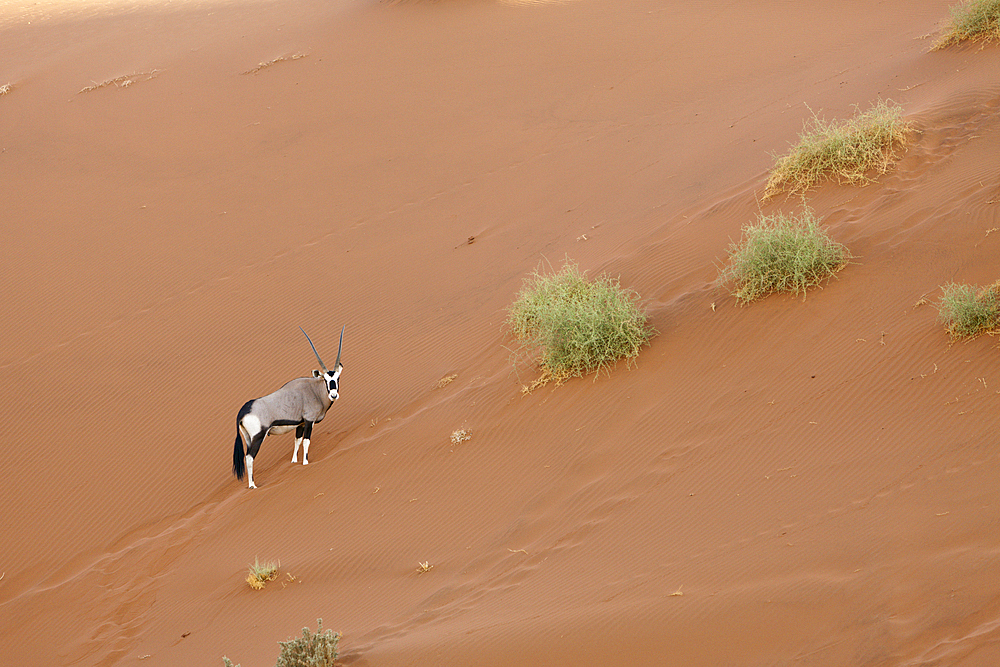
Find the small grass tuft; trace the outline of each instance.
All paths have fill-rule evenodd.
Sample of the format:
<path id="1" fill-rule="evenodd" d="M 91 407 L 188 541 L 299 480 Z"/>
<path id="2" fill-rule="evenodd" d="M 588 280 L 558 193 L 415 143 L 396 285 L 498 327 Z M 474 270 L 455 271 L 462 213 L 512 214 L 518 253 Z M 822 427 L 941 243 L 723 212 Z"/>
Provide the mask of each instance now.
<path id="1" fill-rule="evenodd" d="M 798 141 L 785 156 L 778 157 L 765 187 L 763 198 L 768 199 L 787 189 L 790 194 L 806 192 L 823 180 L 835 180 L 841 183 L 864 184 L 873 181 L 867 174 L 872 171 L 884 175 L 896 160 L 895 147 L 904 144 L 908 133 L 912 130 L 911 124 L 903 120 L 901 106 L 880 100 L 865 112 L 858 111 L 853 118 L 843 121 L 825 121 L 816 116 L 806 122 Z"/>
<path id="2" fill-rule="evenodd" d="M 262 589 L 268 581 L 274 580 L 277 576 L 279 563 L 271 562 L 261 563 L 255 556 L 255 562 L 248 566 L 249 571 L 246 580 L 251 587 L 256 590 Z"/>
<path id="3" fill-rule="evenodd" d="M 639 295 L 632 290 L 622 288 L 618 280 L 605 275 L 589 281 L 576 264 L 567 259 L 560 271 L 545 276 L 537 269 L 527 278 L 516 300 L 508 309 L 507 324 L 520 344 L 520 353 L 541 358 L 542 376 L 532 384 L 532 389 L 554 379 L 557 385 L 572 377 L 609 370 L 621 357 L 633 364 L 640 350 L 656 332 L 648 323 L 646 314 L 639 304 Z"/>
<path id="4" fill-rule="evenodd" d="M 950 19 L 945 27 L 945 31 L 933 45 L 932 50 L 939 50 L 967 40 L 987 42 L 1000 39 L 1000 0 L 968 0 L 949 8 L 950 14 Z"/>
<path id="5" fill-rule="evenodd" d="M 731 292 L 743 305 L 774 292 L 805 293 L 808 288 L 819 285 L 849 263 L 851 255 L 845 246 L 832 240 L 819 226 L 819 221 L 811 209 L 806 208 L 800 217 L 782 213 L 759 217 L 757 223 L 743 227 L 742 241 L 729 245 L 727 265 L 720 269 L 718 284 L 732 283 Z"/>
<path id="6" fill-rule="evenodd" d="M 972 285 L 952 283 L 942 286 L 943 294 L 938 305 L 939 321 L 945 325 L 946 330 L 953 340 L 974 338 L 981 334 L 1000 330 L 1000 279 L 982 290 Z"/>
<path id="7" fill-rule="evenodd" d="M 462 442 L 470 440 L 472 436 L 472 431 L 464 428 L 454 430 L 451 436 L 451 442 L 456 445 Z"/>

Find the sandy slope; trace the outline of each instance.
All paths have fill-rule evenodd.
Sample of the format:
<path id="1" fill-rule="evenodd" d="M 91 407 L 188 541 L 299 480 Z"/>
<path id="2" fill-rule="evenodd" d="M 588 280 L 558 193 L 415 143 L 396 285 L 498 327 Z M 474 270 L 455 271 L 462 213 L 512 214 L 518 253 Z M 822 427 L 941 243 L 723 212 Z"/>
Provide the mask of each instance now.
<path id="1" fill-rule="evenodd" d="M 8 449 L 0 464 L 0 653 L 14 665 L 122 665 L 273 664 L 278 642 L 318 618 L 341 632 L 345 665 L 996 665 L 1000 659 L 1000 442 L 1000 353 L 993 338 L 950 347 L 930 305 L 944 282 L 987 283 L 1000 273 L 1000 47 L 927 51 L 947 2 L 558 2 L 302 0 L 295 2 L 0 3 L 0 137 L 0 176 L 4 185 L 0 377 Z M 808 201 L 858 261 L 805 301 L 777 296 L 743 309 L 711 284 L 726 246 L 753 217 L 772 156 L 793 141 L 810 109 L 839 118 L 881 96 L 901 103 L 919 131 L 895 172 L 866 188 L 823 186 Z M 592 273 L 609 271 L 647 298 L 658 336 L 633 370 L 519 396 L 530 367 L 511 373 L 503 313 L 532 267 L 569 255 Z M 251 493 L 229 475 L 236 409 L 314 366 L 300 324 L 329 357 L 346 322 L 342 398 L 314 434 L 311 466 L 290 465 L 291 435 L 265 441 Z M 280 559 L 282 580 L 254 593 L 241 580 L 253 558 Z M 454 446 L 448 436 L 462 426 L 474 437 Z M 780 198 L 762 211 L 795 208 Z"/>

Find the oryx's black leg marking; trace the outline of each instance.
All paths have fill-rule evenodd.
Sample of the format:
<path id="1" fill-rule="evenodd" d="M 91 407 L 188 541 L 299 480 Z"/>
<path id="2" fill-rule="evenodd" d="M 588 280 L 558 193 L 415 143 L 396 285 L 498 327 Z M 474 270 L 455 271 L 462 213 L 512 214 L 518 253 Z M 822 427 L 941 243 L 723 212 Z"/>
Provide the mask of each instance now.
<path id="1" fill-rule="evenodd" d="M 299 448 L 302 443 L 303 437 L 305 430 L 305 423 L 301 423 L 296 426 L 295 435 L 295 440 L 292 461 L 292 463 L 296 463 L 298 455 Z"/>
<path id="2" fill-rule="evenodd" d="M 308 464 L 308 453 L 311 437 L 314 422 L 306 421 L 302 426 L 304 433 L 302 442 L 303 448 L 303 465 Z"/>
<path id="3" fill-rule="evenodd" d="M 267 429 L 263 429 L 256 434 L 252 436 L 250 444 L 247 450 L 247 456 L 252 459 L 255 458 L 258 453 L 262 443 L 268 432 Z"/>

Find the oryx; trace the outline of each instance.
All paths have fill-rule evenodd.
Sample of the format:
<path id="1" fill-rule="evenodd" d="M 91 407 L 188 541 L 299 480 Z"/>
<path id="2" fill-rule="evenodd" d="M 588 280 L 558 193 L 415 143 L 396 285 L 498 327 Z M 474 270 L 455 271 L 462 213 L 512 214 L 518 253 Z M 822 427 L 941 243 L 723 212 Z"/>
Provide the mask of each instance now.
<path id="1" fill-rule="evenodd" d="M 308 453 L 313 425 L 323 420 L 327 412 L 339 396 L 339 381 L 343 367 L 340 361 L 345 325 L 341 333 L 337 360 L 332 371 L 325 366 L 310 338 L 301 327 L 323 371 L 314 370 L 311 377 L 298 378 L 290 381 L 276 391 L 266 396 L 248 401 L 240 409 L 237 419 L 237 431 L 233 456 L 233 473 L 240 480 L 247 471 L 250 489 L 256 488 L 253 479 L 253 461 L 259 450 L 262 442 L 267 434 L 283 434 L 295 429 L 295 441 L 292 462 L 296 464 L 300 443 L 303 449 L 303 465 L 308 464 Z M 246 443 L 246 455 L 242 446 L 244 439 Z"/>

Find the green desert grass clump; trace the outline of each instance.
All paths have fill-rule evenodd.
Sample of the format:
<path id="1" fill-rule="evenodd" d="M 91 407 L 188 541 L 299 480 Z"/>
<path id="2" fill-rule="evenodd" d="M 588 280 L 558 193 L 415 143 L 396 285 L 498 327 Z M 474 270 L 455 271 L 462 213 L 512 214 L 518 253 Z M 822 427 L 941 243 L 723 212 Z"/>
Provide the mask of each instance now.
<path id="1" fill-rule="evenodd" d="M 621 287 L 619 280 L 604 275 L 589 281 L 574 262 L 567 260 L 560 271 L 543 275 L 537 268 L 526 281 L 516 300 L 508 309 L 507 324 L 521 346 L 521 352 L 539 357 L 543 375 L 531 385 L 538 386 L 553 379 L 558 385 L 571 377 L 607 370 L 621 358 L 632 364 L 641 349 L 656 332 L 648 323 L 647 315 L 639 303 L 639 296 L 635 291 Z"/>
<path id="2" fill-rule="evenodd" d="M 943 286 L 943 294 L 938 305 L 939 321 L 944 324 L 946 329 L 953 340 L 960 339 L 973 338 L 983 333 L 991 332 L 1000 329 L 1000 280 L 982 289 L 972 285 L 952 283 Z"/>
<path id="3" fill-rule="evenodd" d="M 248 565 L 248 573 L 246 579 L 247 582 L 253 589 L 258 590 L 262 589 L 268 581 L 274 580 L 277 576 L 279 564 L 274 562 L 270 562 L 261 563 L 255 556 L 255 563 Z"/>
<path id="4" fill-rule="evenodd" d="M 741 241 L 728 247 L 728 263 L 720 270 L 718 284 L 731 284 L 731 293 L 743 304 L 756 300 L 774 292 L 805 293 L 808 288 L 818 285 L 844 267 L 852 257 L 845 246 L 831 239 L 819 225 L 819 221 L 811 210 L 806 208 L 800 216 L 782 213 L 759 217 L 758 222 L 744 227 Z"/>
<path id="5" fill-rule="evenodd" d="M 322 627 L 322 619 L 318 619 L 318 628 L 314 634 L 308 627 L 302 629 L 302 637 L 279 643 L 281 648 L 275 667 L 333 667 L 335 661 L 338 656 L 338 646 L 340 634 L 328 629 L 324 631 Z M 233 667 L 232 662 L 227 657 L 223 657 L 225 667 Z"/>
<path id="6" fill-rule="evenodd" d="M 857 112 L 853 118 L 841 121 L 825 121 L 816 116 L 806 122 L 798 141 L 785 156 L 778 157 L 765 187 L 764 198 L 768 199 L 785 190 L 791 193 L 802 193 L 812 188 L 822 180 L 836 180 L 841 183 L 862 184 L 870 182 L 869 173 L 886 174 L 896 158 L 895 147 L 903 144 L 912 127 L 903 118 L 901 107 L 893 103 L 880 100 L 867 111 Z"/>
<path id="7" fill-rule="evenodd" d="M 1000 40 L 1000 0 L 968 0 L 949 8 L 951 16 L 943 34 L 934 44 L 933 50 L 939 50 L 966 40 L 985 41 Z"/>

